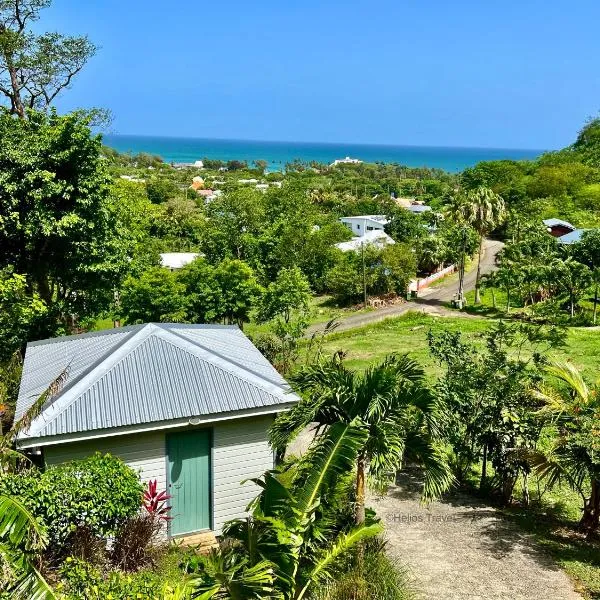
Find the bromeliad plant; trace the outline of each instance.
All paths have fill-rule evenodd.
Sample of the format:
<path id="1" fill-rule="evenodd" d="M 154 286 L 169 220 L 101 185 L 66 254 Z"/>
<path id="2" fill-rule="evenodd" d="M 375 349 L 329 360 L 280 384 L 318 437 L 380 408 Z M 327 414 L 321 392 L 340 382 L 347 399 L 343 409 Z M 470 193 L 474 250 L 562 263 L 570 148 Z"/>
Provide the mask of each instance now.
<path id="1" fill-rule="evenodd" d="M 250 506 L 251 516 L 244 520 L 234 520 L 225 525 L 223 532 L 225 542 L 205 560 L 202 572 L 191 581 L 192 598 L 207 600 L 213 598 L 302 600 L 314 586 L 329 579 L 345 564 L 350 552 L 356 544 L 381 532 L 383 526 L 370 515 L 366 523 L 354 524 L 352 519 L 339 519 L 334 510 L 341 496 L 347 499 L 346 474 L 352 470 L 359 452 L 366 442 L 367 434 L 358 422 L 333 424 L 300 461 L 266 473 L 261 479 L 255 481 L 263 490 Z"/>
<path id="2" fill-rule="evenodd" d="M 172 507 L 168 505 L 168 500 L 172 497 L 164 490 L 159 492 L 157 488 L 157 479 L 149 480 L 147 487 L 143 495 L 143 507 L 150 516 L 155 518 L 160 521 L 168 521 L 173 518 L 168 514 Z"/>
<path id="3" fill-rule="evenodd" d="M 404 355 L 390 355 L 381 363 L 371 367 L 362 374 L 346 368 L 341 357 L 336 355 L 332 359 L 306 367 L 291 378 L 293 385 L 304 397 L 296 406 L 276 420 L 270 431 L 270 443 L 278 450 L 284 449 L 301 431 L 312 423 L 317 423 L 316 437 L 322 437 L 337 423 L 352 424 L 363 433 L 363 442 L 357 451 L 356 470 L 356 523 L 365 521 L 365 480 L 367 469 L 374 484 L 382 488 L 408 458 L 424 466 L 425 475 L 423 493 L 424 500 L 435 498 L 450 487 L 453 478 L 438 439 L 439 412 L 435 398 L 425 384 L 424 372 L 416 362 Z"/>

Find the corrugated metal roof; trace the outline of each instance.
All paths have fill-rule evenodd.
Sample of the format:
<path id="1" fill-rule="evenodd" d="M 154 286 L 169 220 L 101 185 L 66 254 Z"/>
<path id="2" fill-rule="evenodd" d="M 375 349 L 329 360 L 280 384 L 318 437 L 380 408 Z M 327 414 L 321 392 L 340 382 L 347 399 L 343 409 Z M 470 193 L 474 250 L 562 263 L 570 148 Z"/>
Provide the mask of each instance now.
<path id="1" fill-rule="evenodd" d="M 237 327 L 210 325 L 149 324 L 28 344 L 18 403 L 18 415 L 22 414 L 65 368 L 69 368 L 67 383 L 61 391 L 33 422 L 24 437 L 36 438 L 129 426 L 288 404 L 297 400 L 284 380 Z"/>

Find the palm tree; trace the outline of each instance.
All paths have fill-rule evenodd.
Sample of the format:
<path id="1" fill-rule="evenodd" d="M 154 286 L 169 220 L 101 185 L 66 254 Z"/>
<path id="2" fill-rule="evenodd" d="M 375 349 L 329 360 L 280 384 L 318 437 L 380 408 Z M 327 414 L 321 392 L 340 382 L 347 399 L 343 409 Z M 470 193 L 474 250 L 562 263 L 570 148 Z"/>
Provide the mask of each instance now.
<path id="1" fill-rule="evenodd" d="M 47 539 L 46 530 L 21 502 L 14 498 L 0 495 L 0 582 L 2 589 L 8 591 L 15 600 L 50 600 L 56 598 L 51 589 L 34 565 L 34 557 L 36 552 L 40 552 L 46 547 Z"/>
<path id="2" fill-rule="evenodd" d="M 403 355 L 389 355 L 383 362 L 368 369 L 362 374 L 346 368 L 341 358 L 337 357 L 305 368 L 291 378 L 293 385 L 304 397 L 294 408 L 278 417 L 270 430 L 270 441 L 274 448 L 282 450 L 304 429 L 313 422 L 317 424 L 316 437 L 320 436 L 337 423 L 356 423 L 365 433 L 365 441 L 357 455 L 355 488 L 356 494 L 355 520 L 359 524 L 365 521 L 365 478 L 367 469 L 374 483 L 383 486 L 389 479 L 389 475 L 398 470 L 406 459 L 413 459 L 425 466 L 423 497 L 428 500 L 438 496 L 450 487 L 452 480 L 451 471 L 436 440 L 438 431 L 438 413 L 435 399 L 425 384 L 423 370 L 411 359 Z"/>
<path id="3" fill-rule="evenodd" d="M 551 268 L 556 282 L 561 290 L 568 294 L 570 316 L 574 318 L 575 309 L 580 299 L 589 288 L 592 281 L 592 272 L 588 266 L 577 261 L 570 256 L 563 260 L 557 259 L 552 263 Z"/>
<path id="4" fill-rule="evenodd" d="M 475 304 L 481 304 L 481 299 L 480 289 L 481 283 L 481 262 L 483 254 L 485 236 L 503 222 L 506 212 L 505 204 L 503 198 L 494 192 L 489 188 L 481 186 L 473 190 L 468 191 L 462 202 L 460 202 L 458 209 L 464 221 L 470 225 L 476 231 L 479 236 L 479 252 L 475 291 Z"/>
<path id="5" fill-rule="evenodd" d="M 592 271 L 592 281 L 594 288 L 593 314 L 593 324 L 596 325 L 597 319 L 597 311 L 599 296 L 598 296 L 600 285 L 600 268 L 594 268 Z"/>
<path id="6" fill-rule="evenodd" d="M 350 550 L 360 542 L 381 533 L 382 525 L 376 520 L 361 524 L 341 523 L 335 512 L 335 507 L 340 498 L 346 499 L 347 488 L 343 483 L 367 437 L 366 431 L 357 423 L 336 423 L 317 441 L 300 461 L 266 473 L 257 483 L 263 490 L 250 506 L 251 516 L 246 519 L 230 521 L 223 529 L 224 543 L 205 560 L 203 571 L 190 582 L 192 597 L 207 600 L 214 597 L 245 600 L 250 599 L 275 598 L 283 600 L 302 600 L 317 583 L 331 579 Z"/>
<path id="7" fill-rule="evenodd" d="M 531 460 L 539 476 L 548 480 L 549 487 L 563 479 L 576 491 L 581 495 L 583 502 L 583 512 L 580 522 L 580 528 L 589 534 L 597 531 L 600 521 L 600 464 L 596 456 L 598 443 L 598 424 L 600 417 L 600 390 L 596 388 L 590 389 L 579 371 L 571 363 L 554 363 L 548 369 L 548 373 L 556 379 L 561 386 L 560 390 L 554 389 L 544 389 L 538 392 L 537 397 L 544 404 L 539 414 L 558 430 L 551 449 L 546 453 L 533 454 Z"/>
<path id="8" fill-rule="evenodd" d="M 495 274 L 495 281 L 497 286 L 503 289 L 506 295 L 506 305 L 505 309 L 507 314 L 510 312 L 511 304 L 511 292 L 520 285 L 522 275 L 517 264 L 504 260 Z"/>

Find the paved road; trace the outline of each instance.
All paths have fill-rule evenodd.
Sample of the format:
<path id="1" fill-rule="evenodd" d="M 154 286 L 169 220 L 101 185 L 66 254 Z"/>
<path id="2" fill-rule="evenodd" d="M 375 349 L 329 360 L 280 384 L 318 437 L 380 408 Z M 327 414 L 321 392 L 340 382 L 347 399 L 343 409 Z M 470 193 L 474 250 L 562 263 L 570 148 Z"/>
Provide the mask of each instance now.
<path id="1" fill-rule="evenodd" d="M 441 284 L 439 286 L 430 288 L 423 291 L 419 296 L 424 300 L 432 300 L 443 302 L 447 302 L 451 301 L 458 291 L 458 280 L 454 277 L 447 285 Z M 504 245 L 502 242 L 491 240 L 486 240 L 484 247 L 484 252 L 481 267 L 481 273 L 485 274 L 489 273 L 495 269 L 497 255 Z M 464 284 L 465 292 L 467 292 L 475 289 L 477 270 L 476 266 L 465 274 Z"/>
<path id="2" fill-rule="evenodd" d="M 409 570 L 409 578 L 419 600 L 583 600 L 574 590 L 573 584 L 529 533 L 523 531 L 493 507 L 460 491 L 449 493 L 441 500 L 424 506 L 420 500 L 421 481 L 418 472 L 408 469 L 399 476 L 396 485 L 391 486 L 385 496 L 371 496 L 369 504 L 374 508 L 384 524 L 388 552 Z"/>
<path id="3" fill-rule="evenodd" d="M 339 320 L 339 324 L 335 331 L 344 331 L 384 320 L 388 318 L 399 316 L 409 311 L 423 312 L 440 316 L 449 315 L 468 318 L 480 318 L 467 313 L 451 310 L 445 307 L 458 291 L 458 281 L 456 276 L 451 276 L 445 281 L 434 287 L 429 288 L 420 292 L 420 297 L 415 301 L 389 306 L 369 312 L 352 315 Z M 484 253 L 482 263 L 482 275 L 491 272 L 495 267 L 496 256 L 503 246 L 502 242 L 487 239 L 484 245 Z M 465 275 L 465 292 L 475 289 L 476 271 L 476 266 Z M 324 323 L 310 326 L 305 335 L 309 336 L 324 329 Z"/>

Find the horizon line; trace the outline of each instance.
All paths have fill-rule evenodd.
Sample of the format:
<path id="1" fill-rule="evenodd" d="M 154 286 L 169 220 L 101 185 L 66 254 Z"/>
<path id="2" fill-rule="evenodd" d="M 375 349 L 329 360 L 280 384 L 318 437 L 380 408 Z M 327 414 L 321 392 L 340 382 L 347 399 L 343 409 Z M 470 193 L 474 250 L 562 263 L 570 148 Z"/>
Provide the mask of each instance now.
<path id="1" fill-rule="evenodd" d="M 286 144 L 316 145 L 329 146 L 363 146 L 397 148 L 417 148 L 450 149 L 493 150 L 526 151 L 542 153 L 556 151 L 557 149 L 503 147 L 497 146 L 463 146 L 441 145 L 396 144 L 387 143 L 359 142 L 332 142 L 293 140 L 276 140 L 240 138 L 230 138 L 187 136 L 163 135 L 141 134 L 131 133 L 99 132 L 104 136 L 122 137 L 157 138 L 171 140 L 188 140 L 209 141 L 232 142 L 261 143 Z"/>

